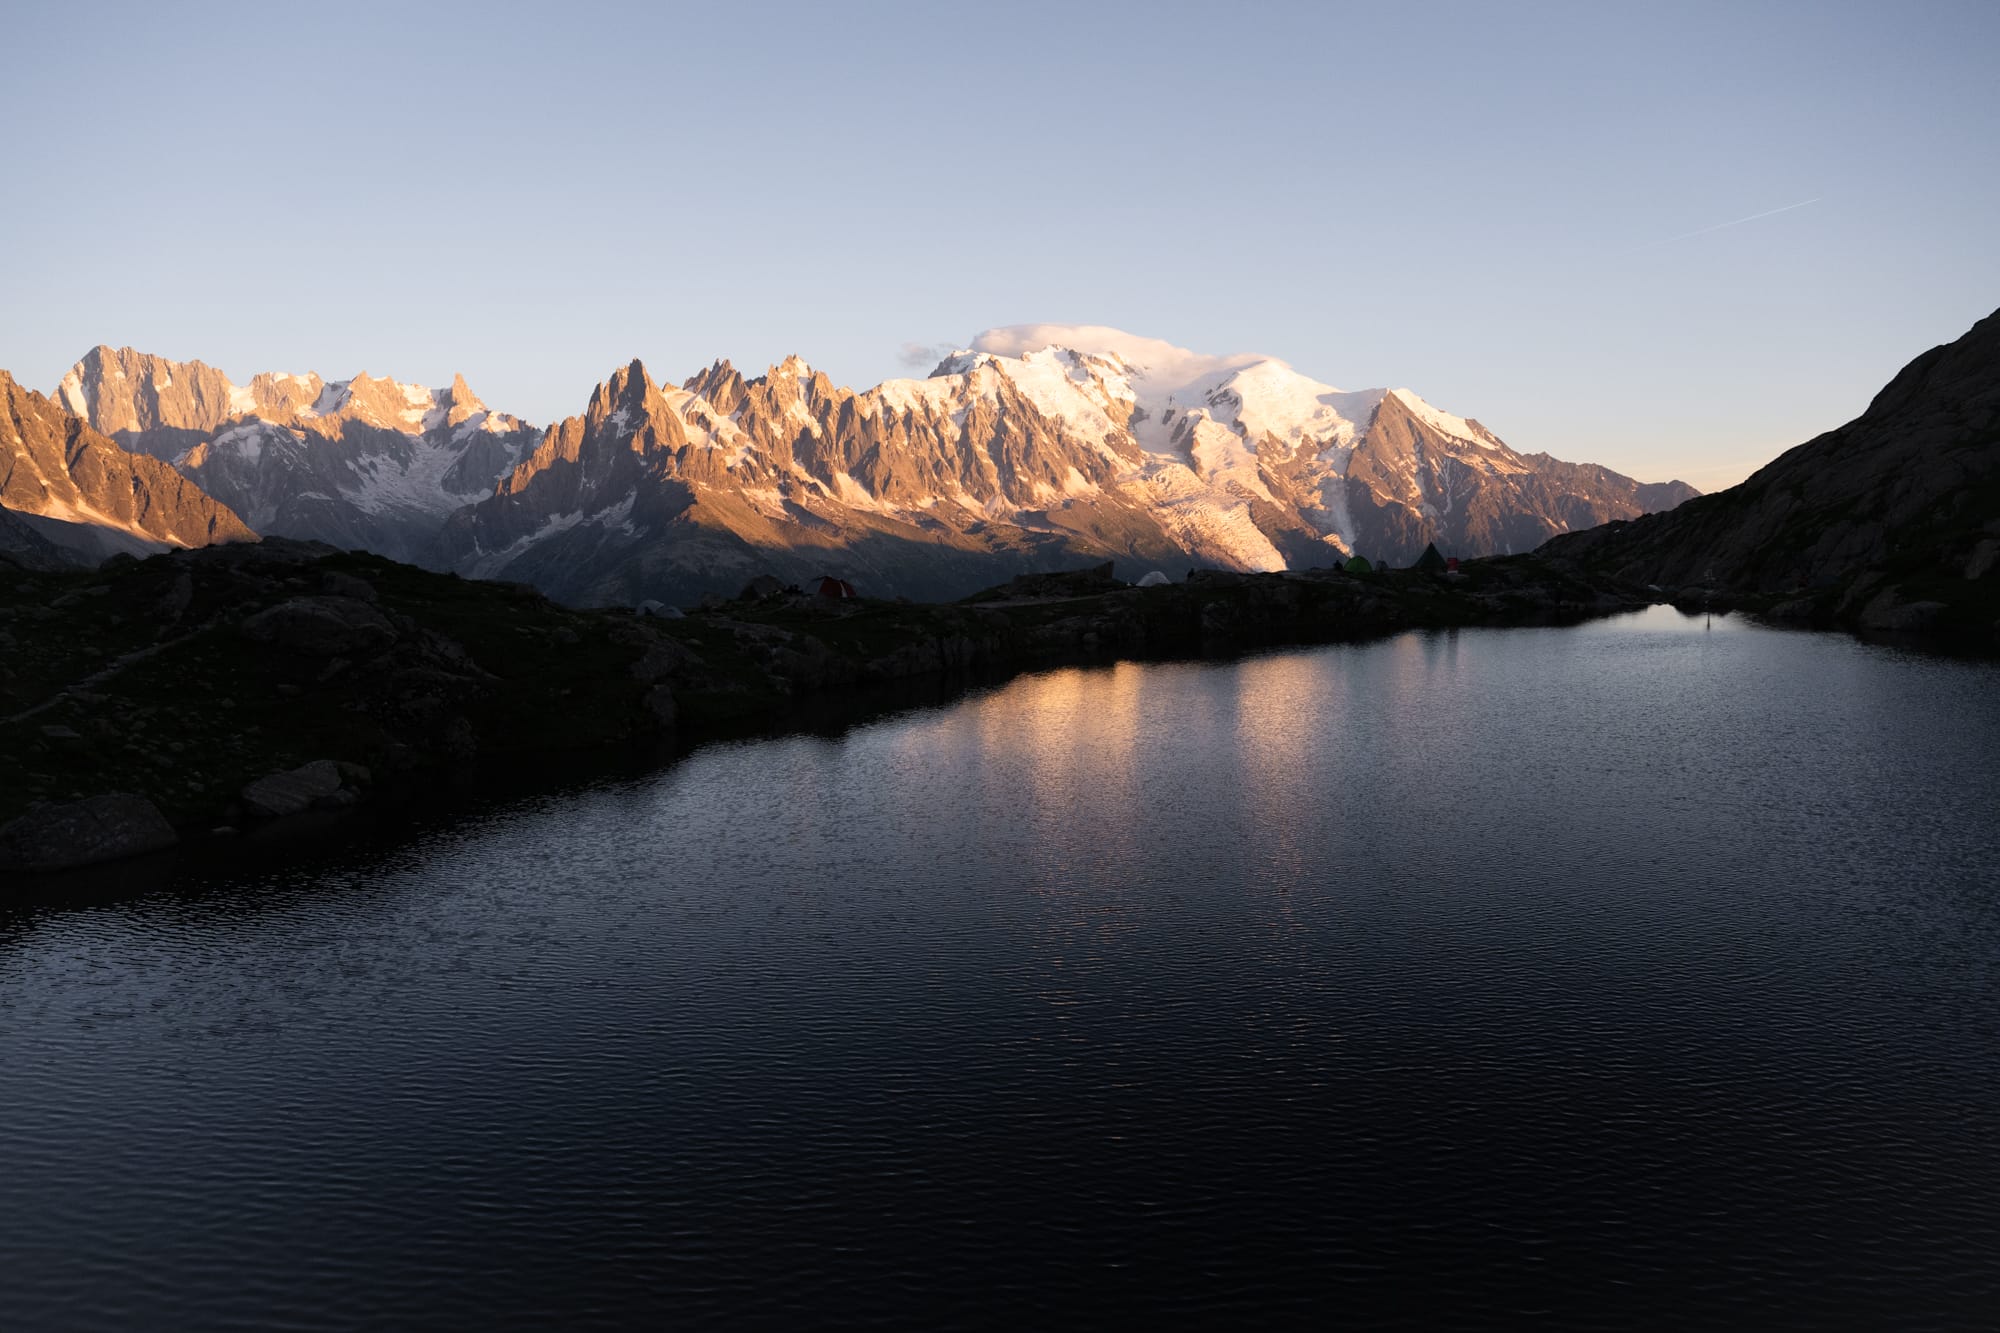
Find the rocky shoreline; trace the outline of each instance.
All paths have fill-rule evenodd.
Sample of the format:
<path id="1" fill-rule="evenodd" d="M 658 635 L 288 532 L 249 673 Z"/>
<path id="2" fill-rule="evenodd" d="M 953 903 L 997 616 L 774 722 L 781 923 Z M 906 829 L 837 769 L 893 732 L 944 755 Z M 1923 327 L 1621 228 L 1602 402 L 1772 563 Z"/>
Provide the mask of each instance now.
<path id="1" fill-rule="evenodd" d="M 531 770 L 561 757 L 608 764 L 654 762 L 707 737 L 788 731 L 831 711 L 874 712 L 1035 669 L 1129 659 L 1223 657 L 1258 648 L 1364 639 L 1411 628 L 1565 623 L 1643 606 L 1645 597 L 1600 587 L 1525 556 L 1470 562 L 1461 574 L 1314 571 L 1255 575 L 1200 571 L 1179 584 L 1129 589 L 1100 570 L 1024 577 L 958 604 L 832 599 L 777 589 L 671 618 L 561 607 L 526 586 L 472 581 L 311 543 L 270 540 L 110 561 L 90 572 L 37 571 L 0 563 L 0 853 L 0 874 L 44 873 L 410 800 L 459 773 Z"/>

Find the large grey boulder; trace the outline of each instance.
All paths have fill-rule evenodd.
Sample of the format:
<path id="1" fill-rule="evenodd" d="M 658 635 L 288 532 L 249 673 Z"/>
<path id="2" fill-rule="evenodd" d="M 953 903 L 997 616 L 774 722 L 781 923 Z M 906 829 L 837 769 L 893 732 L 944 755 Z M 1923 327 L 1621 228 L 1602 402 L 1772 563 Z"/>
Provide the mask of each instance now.
<path id="1" fill-rule="evenodd" d="M 644 682 L 655 682 L 700 664 L 700 658 L 690 650 L 669 640 L 659 640 L 650 644 L 640 658 L 628 670 L 633 679 Z"/>
<path id="2" fill-rule="evenodd" d="M 378 602 L 379 595 L 373 585 L 360 578 L 336 571 L 327 571 L 321 575 L 321 588 L 324 593 L 332 596 L 345 597 L 371 604 Z"/>
<path id="3" fill-rule="evenodd" d="M 166 849 L 178 841 L 175 831 L 150 799 L 130 793 L 109 793 L 69 803 L 39 805 L 0 828 L 0 868 L 36 871 L 69 869 Z"/>
<path id="4" fill-rule="evenodd" d="M 343 787 L 343 776 L 340 764 L 330 760 L 318 760 L 289 771 L 270 774 L 245 786 L 239 794 L 243 804 L 252 814 L 266 818 L 276 818 L 301 813 L 321 803 L 331 803 Z"/>
<path id="5" fill-rule="evenodd" d="M 677 718 L 677 703 L 671 688 L 666 685 L 657 685 L 647 692 L 643 704 L 659 726 L 665 730 L 671 730 L 675 725 Z"/>
<path id="6" fill-rule="evenodd" d="M 399 637 L 391 622 L 375 607 L 356 598 L 344 596 L 306 596 L 286 600 L 244 620 L 241 631 L 249 638 L 312 657 L 368 657 L 387 648 Z"/>
<path id="7" fill-rule="evenodd" d="M 1862 611 L 1858 623 L 1864 629 L 1906 632 L 1920 632 L 1934 628 L 1942 614 L 1948 609 L 1944 603 L 1926 600 L 1901 602 L 1898 587 L 1889 587 L 1877 594 Z"/>
<path id="8" fill-rule="evenodd" d="M 1962 575 L 1968 580 L 1976 580 L 1984 577 L 2000 566 L 2000 539 L 1988 538 L 1977 543 L 1967 558 Z"/>
<path id="9" fill-rule="evenodd" d="M 184 568 L 174 578 L 169 586 L 151 607 L 151 614 L 156 618 L 170 624 L 178 622 L 191 604 L 194 590 L 192 575 Z"/>

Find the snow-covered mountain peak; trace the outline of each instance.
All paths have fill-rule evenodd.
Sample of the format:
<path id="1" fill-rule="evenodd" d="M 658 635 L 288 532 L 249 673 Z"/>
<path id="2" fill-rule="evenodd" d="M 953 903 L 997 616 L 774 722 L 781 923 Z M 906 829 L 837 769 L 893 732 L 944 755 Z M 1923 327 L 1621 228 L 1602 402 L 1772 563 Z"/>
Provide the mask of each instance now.
<path id="1" fill-rule="evenodd" d="M 1203 419 L 1238 435 L 1249 449 L 1269 438 L 1294 451 L 1310 441 L 1320 449 L 1349 447 L 1364 431 L 1387 390 L 1345 391 L 1302 374 L 1282 359 L 1253 353 L 1207 354 L 1104 326 L 1036 324 L 986 330 L 973 340 L 971 349 L 946 359 L 935 374 L 963 373 L 988 361 L 1006 372 L 1064 373 L 1078 392 L 1125 419 L 1145 451 L 1156 455 L 1184 454 Z"/>
<path id="2" fill-rule="evenodd" d="M 1432 430 L 1451 437 L 1487 447 L 1503 447 L 1497 439 L 1476 423 L 1436 408 L 1407 388 L 1396 388 L 1386 392 L 1393 395 L 1416 417 Z"/>

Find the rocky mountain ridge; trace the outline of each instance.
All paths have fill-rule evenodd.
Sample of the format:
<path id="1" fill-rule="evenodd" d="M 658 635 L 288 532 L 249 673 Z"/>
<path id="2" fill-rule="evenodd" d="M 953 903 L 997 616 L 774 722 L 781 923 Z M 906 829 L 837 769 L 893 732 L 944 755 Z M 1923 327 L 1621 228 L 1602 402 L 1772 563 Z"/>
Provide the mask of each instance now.
<path id="1" fill-rule="evenodd" d="M 1128 573 L 1196 565 L 1248 571 L 1314 567 L 1359 550 L 1405 564 L 1433 540 L 1463 555 L 1530 549 L 1552 534 L 1694 495 L 1682 482 L 1649 487 L 1601 468 L 1518 454 L 1476 422 L 1441 412 L 1407 390 L 1337 391 L 1267 357 L 1209 357 L 1109 330 L 1040 328 L 982 334 L 983 345 L 949 356 L 924 380 L 893 380 L 861 393 L 835 384 L 795 356 L 752 378 L 721 360 L 676 387 L 659 385 L 637 360 L 598 386 L 583 414 L 557 424 L 493 494 L 448 521 L 435 563 L 471 574 L 528 580 L 571 602 L 614 602 L 732 590 L 758 571 L 800 580 L 831 567 L 880 591 L 916 597 L 954 596 L 1017 571 L 1111 557 Z M 1061 334 L 1080 346 L 1034 343 Z"/>
<path id="2" fill-rule="evenodd" d="M 452 510 L 486 495 L 540 433 L 517 418 L 490 410 L 459 376 L 444 390 L 361 374 L 331 383 L 317 374 L 259 374 L 243 387 L 201 361 L 177 362 L 133 351 L 99 346 L 77 363 L 58 387 L 63 406 L 129 449 L 170 461 L 209 493 L 239 512 L 256 530 L 421 561 L 432 549 L 438 527 Z"/>

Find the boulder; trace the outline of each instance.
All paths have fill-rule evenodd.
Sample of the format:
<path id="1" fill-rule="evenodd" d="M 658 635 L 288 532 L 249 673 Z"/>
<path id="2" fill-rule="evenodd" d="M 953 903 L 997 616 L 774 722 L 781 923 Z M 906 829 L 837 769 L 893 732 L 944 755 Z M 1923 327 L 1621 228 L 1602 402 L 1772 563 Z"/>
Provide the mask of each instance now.
<path id="1" fill-rule="evenodd" d="M 1775 622 L 1789 624 L 1807 624 L 1813 621 L 1819 613 L 1819 603 L 1812 597 L 1801 597 L 1784 601 L 1773 606 L 1765 614 L 1766 618 Z"/>
<path id="2" fill-rule="evenodd" d="M 325 571 L 321 577 L 322 592 L 331 596 L 345 597 L 371 604 L 378 602 L 378 594 L 373 586 L 361 578 L 336 571 Z"/>
<path id="3" fill-rule="evenodd" d="M 678 644 L 664 639 L 650 644 L 644 653 L 629 669 L 632 678 L 644 682 L 656 682 L 664 677 L 677 674 L 701 662 L 693 652 Z"/>
<path id="4" fill-rule="evenodd" d="M 394 626 L 374 607 L 356 598 L 330 595 L 298 597 L 279 603 L 245 619 L 241 631 L 249 638 L 307 656 L 326 658 L 371 656 L 393 645 L 399 636 Z"/>
<path id="5" fill-rule="evenodd" d="M 982 598 L 999 597 L 1009 599 L 1053 598 L 1075 598 L 1111 591 L 1124 586 L 1114 575 L 1114 562 L 1106 561 L 1101 564 L 1078 570 L 1017 575 L 1007 583 L 980 594 Z"/>
<path id="6" fill-rule="evenodd" d="M 191 604 L 193 596 L 193 578 L 187 570 L 181 570 L 171 581 L 166 589 L 150 608 L 152 616 L 170 624 L 178 621 Z"/>
<path id="7" fill-rule="evenodd" d="M 0 866 L 30 871 L 55 871 L 164 850 L 179 841 L 174 830 L 151 800 L 129 793 L 109 793 L 69 803 L 38 805 L 0 829 Z"/>
<path id="8" fill-rule="evenodd" d="M 677 716 L 677 705 L 671 688 L 665 685 L 657 685 L 646 693 L 643 704 L 662 729 L 674 728 Z"/>
<path id="9" fill-rule="evenodd" d="M 440 744 L 447 755 L 460 762 L 466 762 L 476 757 L 479 749 L 478 734 L 469 720 L 463 716 L 455 715 L 446 720 L 440 734 Z"/>
<path id="10" fill-rule="evenodd" d="M 1900 588 L 1890 586 L 1874 596 L 1861 611 L 1858 622 L 1861 629 L 1897 632 L 1920 632 L 1933 628 L 1946 608 L 1943 603 L 1932 601 L 1902 602 L 1899 595 Z"/>
<path id="11" fill-rule="evenodd" d="M 330 760 L 317 760 L 293 770 L 270 774 L 245 786 L 239 794 L 243 804 L 252 813 L 263 818 L 275 818 L 298 814 L 333 798 L 342 789 L 343 779 L 340 765 Z"/>

